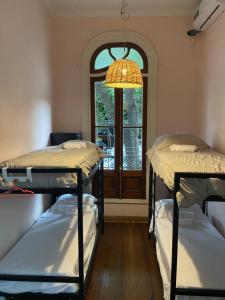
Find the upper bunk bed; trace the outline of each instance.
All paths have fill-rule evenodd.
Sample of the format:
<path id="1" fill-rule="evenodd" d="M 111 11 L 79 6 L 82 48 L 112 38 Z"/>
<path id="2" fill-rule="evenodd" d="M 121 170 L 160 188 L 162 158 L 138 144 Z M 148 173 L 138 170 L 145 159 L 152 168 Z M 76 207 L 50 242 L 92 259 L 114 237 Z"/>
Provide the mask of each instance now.
<path id="1" fill-rule="evenodd" d="M 15 245 L 0 262 L 0 295 L 8 299 L 84 299 L 84 294 L 92 264 L 99 233 L 104 230 L 103 153 L 96 145 L 86 141 L 69 141 L 60 145 L 38 150 L 0 164 L 1 181 L 0 186 L 0 193 L 32 193 L 49 194 L 56 193 L 61 195 L 53 206 L 48 212 L 44 213 Z M 83 193 L 94 177 L 96 177 L 97 193 L 97 200 L 90 206 L 85 205 L 86 197 Z M 48 253 L 44 253 L 47 245 L 49 246 Z M 18 280 L 22 285 L 15 284 Z M 97 230 L 92 229 L 97 225 Z M 70 268 L 65 269 L 65 265 Z"/>
<path id="2" fill-rule="evenodd" d="M 152 147 L 148 150 L 147 155 L 150 165 L 153 169 L 155 174 L 159 176 L 163 181 L 168 189 L 173 193 L 174 187 L 175 173 L 182 173 L 189 174 L 189 176 L 180 180 L 180 189 L 177 195 L 177 199 L 179 206 L 186 207 L 190 206 L 193 204 L 198 203 L 201 205 L 204 200 L 210 194 L 225 195 L 225 185 L 213 175 L 214 174 L 225 174 L 225 155 L 222 154 L 213 150 L 200 138 L 191 134 L 179 133 L 175 134 L 164 135 L 157 138 Z M 202 174 L 213 174 L 207 181 L 202 179 L 197 176 L 209 177 L 206 175 L 197 175 L 198 173 Z"/>
<path id="3" fill-rule="evenodd" d="M 155 235 L 157 242 L 157 255 L 164 286 L 164 296 L 166 300 L 183 299 L 187 300 L 208 299 L 218 299 L 225 298 L 225 283 L 221 275 L 225 266 L 223 263 L 225 256 L 224 252 L 225 246 L 225 240 L 216 230 L 210 222 L 206 223 L 206 218 L 203 223 L 199 213 L 194 221 L 195 212 L 191 209 L 196 205 L 205 212 L 206 204 L 210 201 L 214 201 L 225 202 L 224 196 L 225 164 L 225 156 L 210 149 L 210 147 L 199 138 L 189 134 L 175 134 L 159 137 L 147 153 L 150 163 L 149 186 L 149 223 L 151 221 L 150 231 Z M 159 203 L 166 200 L 156 201 L 156 179 L 157 175 L 162 179 L 167 188 L 171 192 L 170 211 L 166 215 L 161 218 L 160 215 L 164 215 L 168 207 L 163 205 L 161 211 L 159 211 Z M 201 277 L 208 277 L 206 281 L 201 282 Z M 197 274 L 199 280 L 195 280 L 195 274 Z M 212 278 L 216 274 L 218 278 Z M 190 262 L 185 265 L 186 260 Z M 187 214 L 185 218 L 182 215 Z"/>
<path id="4" fill-rule="evenodd" d="M 93 167 L 100 159 L 104 157 L 104 152 L 96 145 L 88 141 L 78 141 L 68 141 L 62 144 L 55 146 L 47 147 L 43 149 L 40 149 L 4 162 L 0 163 L 1 172 L 2 176 L 0 178 L 0 188 L 10 188 L 14 182 L 17 186 L 18 182 L 20 187 L 33 188 L 33 189 L 38 188 L 64 188 L 68 187 L 73 188 L 77 186 L 77 175 L 73 172 L 67 172 L 63 175 L 63 169 L 67 169 L 80 168 L 82 171 L 82 176 L 84 181 L 88 178 Z M 52 171 L 51 173 L 46 169 L 54 169 L 62 169 L 58 173 Z M 40 175 L 38 174 L 37 169 L 42 170 Z M 17 173 L 17 176 L 12 176 L 12 173 Z"/>

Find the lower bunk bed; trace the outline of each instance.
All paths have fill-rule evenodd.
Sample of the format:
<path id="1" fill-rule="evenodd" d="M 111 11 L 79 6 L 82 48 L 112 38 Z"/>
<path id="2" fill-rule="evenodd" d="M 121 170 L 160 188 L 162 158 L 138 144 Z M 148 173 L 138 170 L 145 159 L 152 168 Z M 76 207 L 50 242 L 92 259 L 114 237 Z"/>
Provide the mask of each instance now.
<path id="1" fill-rule="evenodd" d="M 78 244 L 78 219 L 76 198 L 69 194 L 64 201 L 65 196 L 60 197 L 57 201 L 48 211 L 44 212 L 32 226 L 0 262 L 0 274 L 23 275 L 30 274 L 44 276 L 48 275 L 55 276 L 64 276 L 77 277 L 79 273 Z M 79 285 L 71 283 L 57 283 L 2 281 L 0 283 L 0 294 L 5 295 L 20 294 L 21 297 L 29 293 L 31 298 L 36 294 L 48 294 L 49 300 L 52 294 L 66 295 L 70 298 L 79 291 Z M 86 275 L 97 236 L 97 232 L 96 228 L 97 222 L 97 207 L 94 203 L 90 204 L 83 205 L 83 241 L 84 249 L 83 253 L 84 263 L 84 276 L 86 279 Z M 83 194 L 84 201 L 88 197 L 94 202 L 94 197 L 89 195 Z"/>
<path id="2" fill-rule="evenodd" d="M 23 182 L 23 188 L 18 188 L 9 189 L 5 187 L 0 189 L 0 193 L 28 193 L 32 192 L 36 193 L 60 195 L 50 209 L 43 213 L 33 225 L 6 255 L 0 260 L 0 299 L 24 299 L 66 299 L 76 299 L 83 300 L 85 296 L 85 290 L 87 286 L 94 258 L 96 248 L 100 233 L 104 231 L 103 161 L 104 160 L 100 159 L 94 165 L 90 171 L 88 176 L 83 176 L 81 168 L 32 168 L 31 174 L 55 174 L 61 177 L 68 173 L 76 175 L 76 185 L 71 186 L 67 185 L 54 188 L 53 185 L 44 188 L 28 186 L 29 190 L 25 190 L 26 186 Z M 97 192 L 97 199 L 90 195 L 82 194 L 96 174 Z M 28 170 L 19 168 L 13 169 L 8 168 L 8 174 L 13 175 L 26 173 Z"/>
<path id="3" fill-rule="evenodd" d="M 192 291 L 203 291 L 207 286 L 208 293 L 218 290 L 222 290 L 225 286 L 225 279 L 224 275 L 225 265 L 225 240 L 215 228 L 207 217 L 203 213 L 199 205 L 196 204 L 189 208 L 180 208 L 177 263 L 176 288 L 185 293 Z M 172 252 L 173 217 L 173 199 L 166 199 L 156 202 L 155 235 L 157 240 L 156 247 L 156 251 L 163 283 L 164 299 L 169 300 L 171 289 L 171 262 Z M 182 300 L 219 300 L 219 297 L 178 295 L 175 299 Z M 221 298 L 225 299 L 225 295 Z"/>

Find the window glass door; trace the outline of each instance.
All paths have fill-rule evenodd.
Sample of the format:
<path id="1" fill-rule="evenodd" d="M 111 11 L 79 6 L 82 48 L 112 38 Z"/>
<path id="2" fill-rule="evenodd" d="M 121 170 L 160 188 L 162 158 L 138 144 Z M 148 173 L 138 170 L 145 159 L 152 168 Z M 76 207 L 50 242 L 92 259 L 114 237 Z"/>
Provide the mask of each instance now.
<path id="1" fill-rule="evenodd" d="M 91 107 L 92 141 L 99 145 L 104 151 L 107 156 L 104 160 L 105 190 L 105 197 L 112 198 L 131 198 L 140 199 L 145 198 L 145 185 L 146 161 L 145 157 L 146 147 L 147 105 L 147 83 L 148 65 L 147 58 L 143 50 L 139 46 L 132 43 L 126 43 L 126 48 L 122 42 L 101 45 L 93 54 L 90 62 L 91 102 Z M 137 63 L 142 73 L 144 85 L 142 89 L 117 89 L 106 87 L 104 83 L 106 73 L 110 64 L 116 59 L 120 59 L 125 58 L 133 60 Z"/>
<path id="2" fill-rule="evenodd" d="M 92 103 L 92 140 L 103 149 L 107 156 L 104 160 L 105 184 L 105 196 L 112 198 L 145 198 L 145 124 L 146 126 L 144 110 L 145 105 L 143 89 L 114 89 L 105 86 L 104 81 L 105 77 L 92 78 L 91 88 L 93 100 Z"/>
<path id="3" fill-rule="evenodd" d="M 103 81 L 95 81 L 94 85 L 95 103 L 95 134 L 94 138 L 96 143 L 102 148 L 107 155 L 107 158 L 104 159 L 104 170 L 115 170 L 115 93 L 114 89 L 106 87 Z"/>
<path id="4" fill-rule="evenodd" d="M 123 121 L 122 119 L 123 127 L 123 171 L 142 170 L 142 159 L 143 123 L 143 89 L 127 89 L 123 90 Z"/>
<path id="5" fill-rule="evenodd" d="M 140 199 L 145 198 L 145 182 L 146 174 L 145 176 L 146 168 L 145 166 L 146 162 L 145 158 L 146 146 L 146 116 L 144 108 L 146 108 L 146 99 L 144 93 L 145 85 L 144 88 L 134 89 L 125 89 L 121 91 L 122 95 L 121 100 L 122 104 L 121 127 L 121 157 L 122 157 L 120 177 L 121 183 L 121 191 L 120 189 L 121 198 L 135 198 Z M 144 79 L 144 85 L 147 83 Z"/>

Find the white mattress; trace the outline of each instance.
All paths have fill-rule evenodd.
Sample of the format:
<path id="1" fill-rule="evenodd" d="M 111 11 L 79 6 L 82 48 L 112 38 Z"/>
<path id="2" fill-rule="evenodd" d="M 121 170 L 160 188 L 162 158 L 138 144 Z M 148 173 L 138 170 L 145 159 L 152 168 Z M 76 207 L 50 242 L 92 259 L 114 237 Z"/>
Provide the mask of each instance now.
<path id="1" fill-rule="evenodd" d="M 182 288 L 190 287 L 195 288 L 225 289 L 225 278 L 224 274 L 225 266 L 225 240 L 216 230 L 208 220 L 200 220 L 192 225 L 188 225 L 179 226 L 178 258 L 177 271 L 177 287 Z M 164 292 L 164 299 L 169 300 L 170 298 L 170 280 L 172 248 L 172 222 L 166 218 L 157 218 L 156 221 L 155 232 L 157 239 L 157 257 L 159 262 L 160 270 L 162 276 Z M 176 300 L 202 300 L 225 299 L 225 298 L 188 296 L 177 296 Z"/>
<path id="2" fill-rule="evenodd" d="M 162 178 L 164 182 L 170 189 L 174 189 L 174 176 L 175 172 L 207 173 L 225 173 L 225 155 L 221 154 L 210 149 L 205 149 L 194 152 L 172 152 L 169 148 L 157 149 L 154 146 L 148 150 L 147 154 L 148 158 L 151 163 L 156 174 Z M 225 195 L 225 186 L 221 180 L 215 179 L 188 179 L 181 179 L 181 188 L 177 195 L 178 204 L 184 207 L 190 206 L 196 203 L 202 204 L 202 202 L 208 195 L 213 194 Z"/>
<path id="3" fill-rule="evenodd" d="M 87 177 L 91 169 L 100 158 L 104 156 L 104 153 L 94 144 L 86 141 L 87 147 L 84 149 L 63 149 L 61 145 L 57 146 L 49 147 L 35 151 L 19 157 L 1 163 L 0 168 L 6 167 L 11 168 L 27 168 L 31 167 L 42 168 L 82 168 L 84 178 Z M 32 182 L 20 182 L 19 177 L 25 174 L 17 174 L 18 179 L 16 184 L 22 187 L 31 188 L 38 188 L 61 187 L 72 187 L 76 186 L 77 180 L 76 174 L 72 173 L 65 174 L 61 173 L 55 174 L 32 174 Z M 0 186 L 4 188 L 12 186 L 12 182 L 6 182 L 3 177 L 0 177 Z"/>
<path id="4" fill-rule="evenodd" d="M 0 274 L 18 274 L 41 275 L 76 276 L 78 276 L 78 270 L 79 266 L 78 259 L 78 255 L 77 206 L 61 206 L 59 205 L 43 214 L 14 247 L 0 262 Z M 7 293 L 41 292 L 49 294 L 60 293 L 74 293 L 78 291 L 78 285 L 69 283 L 41 283 L 0 281 L 0 291 Z M 84 223 L 84 268 L 86 274 L 96 235 L 96 206 L 88 207 L 87 205 L 84 209 L 83 219 Z"/>

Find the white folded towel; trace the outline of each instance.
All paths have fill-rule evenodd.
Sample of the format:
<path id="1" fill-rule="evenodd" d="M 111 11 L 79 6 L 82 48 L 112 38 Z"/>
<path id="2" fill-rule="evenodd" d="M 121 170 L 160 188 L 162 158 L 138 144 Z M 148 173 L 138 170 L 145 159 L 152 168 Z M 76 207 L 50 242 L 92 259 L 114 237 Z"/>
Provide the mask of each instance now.
<path id="1" fill-rule="evenodd" d="M 196 145 L 184 145 L 174 144 L 170 146 L 170 150 L 173 152 L 196 152 L 198 149 Z"/>
<path id="2" fill-rule="evenodd" d="M 86 143 L 82 141 L 75 141 L 71 140 L 71 141 L 66 142 L 62 144 L 62 148 L 65 149 L 86 149 Z"/>

